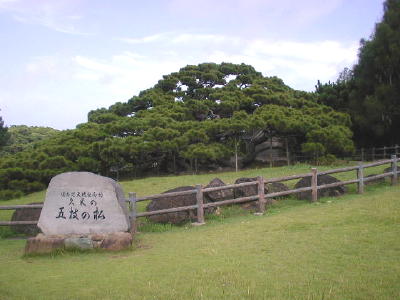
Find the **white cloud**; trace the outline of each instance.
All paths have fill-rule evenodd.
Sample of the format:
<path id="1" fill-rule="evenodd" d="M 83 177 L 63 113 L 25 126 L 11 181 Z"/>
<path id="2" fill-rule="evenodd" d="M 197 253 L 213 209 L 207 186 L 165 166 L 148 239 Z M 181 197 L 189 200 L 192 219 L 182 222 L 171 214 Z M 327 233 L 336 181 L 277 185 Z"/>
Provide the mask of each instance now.
<path id="1" fill-rule="evenodd" d="M 169 32 L 157 34 L 136 38 L 128 37 L 116 38 L 116 40 L 130 44 L 141 45 L 139 44 L 160 43 L 183 44 L 188 44 L 192 45 L 195 43 L 221 44 L 226 43 L 233 44 L 237 44 L 241 41 L 239 38 L 217 34 L 203 34 L 185 33 Z"/>
<path id="2" fill-rule="evenodd" d="M 81 1 L 77 0 L 59 0 L 55 1 L 47 0 L 40 0 L 28 2 L 29 1 L 7 0 L 0 0 L 0 11 L 9 13 L 15 21 L 28 24 L 37 24 L 59 32 L 77 35 L 87 35 L 88 33 L 82 31 L 77 28 L 77 23 L 84 17 L 78 13 Z"/>
<path id="3" fill-rule="evenodd" d="M 195 43 L 199 43 L 206 44 L 203 46 L 210 46 L 210 44 L 222 44 L 237 45 L 240 41 L 240 39 L 235 37 L 221 35 L 219 34 L 195 34 L 185 33 L 183 34 L 179 34 L 171 38 L 171 43 L 178 44 L 188 44 L 192 45 Z"/>
<path id="4" fill-rule="evenodd" d="M 246 53 L 251 56 L 264 55 L 270 57 L 282 57 L 290 59 L 290 60 L 297 59 L 305 61 L 319 61 L 324 63 L 331 62 L 335 63 L 341 62 L 343 58 L 348 59 L 348 58 L 353 59 L 355 51 L 357 50 L 358 44 L 354 44 L 347 46 L 342 45 L 341 43 L 336 41 L 308 42 L 278 41 L 254 40 L 246 49 Z"/>
<path id="5" fill-rule="evenodd" d="M 128 52 L 113 56 L 110 60 L 101 62 L 86 58 L 78 58 L 77 62 L 86 69 L 79 73 L 78 77 L 94 80 L 100 80 L 107 74 L 114 78 L 111 85 L 113 90 L 121 92 L 128 90 L 132 91 L 132 85 L 123 85 L 127 82 L 134 82 L 128 79 L 133 77 L 136 87 L 134 90 L 149 88 L 163 75 L 179 69 L 187 64 L 194 64 L 204 62 L 229 62 L 250 64 L 267 76 L 279 76 L 288 84 L 297 89 L 313 90 L 315 84 L 318 79 L 323 81 L 334 80 L 341 69 L 354 63 L 356 59 L 357 49 L 357 44 L 344 45 L 336 41 L 301 42 L 291 41 L 263 40 L 264 39 L 245 40 L 234 37 L 208 34 L 180 34 L 173 38 L 159 42 L 160 49 L 169 48 L 170 52 L 159 51 L 154 53 L 150 56 L 134 54 Z M 199 51 L 194 47 L 191 52 L 186 50 L 197 43 L 202 42 L 202 47 Z"/>
<path id="6" fill-rule="evenodd" d="M 139 38 L 130 38 L 124 37 L 115 39 L 118 40 L 131 44 L 143 44 L 147 43 L 156 42 L 158 41 L 166 38 L 168 34 L 165 33 L 165 34 L 160 33 L 160 34 L 151 35 Z"/>
<path id="7" fill-rule="evenodd" d="M 313 90 L 318 79 L 323 81 L 334 80 L 339 72 L 346 66 L 350 66 L 355 62 L 357 55 L 358 43 L 344 44 L 337 41 L 326 41 L 304 42 L 285 40 L 263 39 L 245 39 L 232 36 L 226 36 L 218 34 L 204 34 L 182 33 L 183 34 L 170 35 L 168 39 L 157 40 L 157 49 L 151 48 L 151 53 L 140 58 L 141 66 L 152 65 L 155 56 L 158 60 L 157 64 L 169 61 L 177 61 L 177 57 L 185 63 L 177 67 L 175 71 L 187 64 L 194 64 L 204 62 L 229 62 L 250 64 L 267 76 L 279 76 L 289 85 L 298 89 Z M 145 44 L 137 49 L 148 49 Z M 115 65 L 115 61 L 110 61 L 111 65 Z M 128 64 L 121 64 L 122 69 Z M 148 73 L 144 66 L 143 73 Z M 158 49 L 169 49 L 168 52 Z M 158 76 L 154 81 L 162 77 Z M 158 72 L 154 74 L 164 74 Z"/>
<path id="8" fill-rule="evenodd" d="M 64 56 L 60 55 L 35 57 L 25 65 L 25 77 L 18 89 L 14 87 L 15 93 L 12 104 L 2 106 L 7 119 L 24 119 L 22 123 L 30 125 L 44 125 L 62 129 L 74 127 L 78 123 L 85 122 L 88 111 L 101 107 L 107 107 L 118 101 L 126 101 L 143 90 L 150 88 L 165 75 L 176 71 L 189 64 L 198 64 L 204 62 L 228 62 L 249 64 L 266 76 L 278 76 L 293 88 L 312 91 L 318 79 L 324 82 L 336 79 L 339 72 L 345 67 L 353 65 L 357 54 L 357 44 L 346 45 L 336 41 L 326 41 L 306 42 L 259 39 L 248 39 L 219 35 L 199 35 L 186 33 L 158 41 L 157 46 L 147 43 L 133 45 L 125 44 L 129 48 L 133 46 L 135 50 L 117 52 L 113 55 L 100 58 L 86 55 Z M 2 99 L 7 99 L 3 92 Z M 46 119 L 46 123 L 39 123 Z"/>
<path id="9" fill-rule="evenodd" d="M 36 57 L 31 60 L 26 66 L 26 70 L 28 73 L 35 74 L 40 74 L 47 73 L 49 74 L 57 71 L 58 60 L 57 57 L 53 56 L 43 56 L 39 57 Z"/>
<path id="10" fill-rule="evenodd" d="M 184 65 L 183 60 L 177 59 L 162 60 L 152 57 L 147 57 L 130 52 L 125 52 L 115 55 L 106 60 L 101 60 L 94 58 L 78 56 L 73 59 L 78 66 L 74 75 L 76 79 L 90 81 L 95 84 L 101 84 L 103 89 L 107 90 L 107 94 L 111 94 L 120 99 L 117 101 L 125 101 L 133 95 L 145 89 L 152 87 L 164 75 L 177 70 Z"/>

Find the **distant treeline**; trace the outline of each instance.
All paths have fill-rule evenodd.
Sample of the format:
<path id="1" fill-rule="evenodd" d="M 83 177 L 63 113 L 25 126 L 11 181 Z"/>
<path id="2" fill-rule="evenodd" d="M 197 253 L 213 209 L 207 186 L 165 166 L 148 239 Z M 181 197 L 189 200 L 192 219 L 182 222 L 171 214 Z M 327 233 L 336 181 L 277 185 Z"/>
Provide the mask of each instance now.
<path id="1" fill-rule="evenodd" d="M 10 154 L 14 154 L 33 147 L 34 143 L 53 136 L 59 132 L 58 130 L 48 127 L 31 126 L 21 125 L 13 125 L 6 129 L 8 134 L 7 141 L 5 141 L 3 146 L 0 149 L 0 157 Z"/>

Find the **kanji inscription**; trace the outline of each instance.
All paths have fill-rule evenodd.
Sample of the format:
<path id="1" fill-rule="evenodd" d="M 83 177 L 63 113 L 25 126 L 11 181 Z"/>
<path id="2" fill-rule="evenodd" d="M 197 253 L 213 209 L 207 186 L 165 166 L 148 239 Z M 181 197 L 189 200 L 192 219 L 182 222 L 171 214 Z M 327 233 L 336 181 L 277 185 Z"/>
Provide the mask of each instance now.
<path id="1" fill-rule="evenodd" d="M 83 234 L 106 233 L 121 231 L 128 231 L 129 225 L 125 201 L 124 194 L 119 184 L 112 179 L 87 172 L 69 172 L 55 176 L 51 181 L 48 188 L 44 204 L 38 224 L 39 228 L 46 234 L 50 235 L 67 234 Z"/>

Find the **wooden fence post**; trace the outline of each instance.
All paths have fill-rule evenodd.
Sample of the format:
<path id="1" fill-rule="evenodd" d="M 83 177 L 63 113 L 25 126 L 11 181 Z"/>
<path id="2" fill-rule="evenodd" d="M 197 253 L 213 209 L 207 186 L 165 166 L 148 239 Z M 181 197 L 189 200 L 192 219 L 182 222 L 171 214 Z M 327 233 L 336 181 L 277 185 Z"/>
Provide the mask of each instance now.
<path id="1" fill-rule="evenodd" d="M 265 183 L 264 179 L 262 176 L 258 176 L 257 181 L 258 179 L 258 194 L 259 198 L 258 203 L 258 212 L 262 214 L 265 212 L 265 191 L 264 193 Z"/>
<path id="2" fill-rule="evenodd" d="M 398 176 L 397 171 L 398 173 L 397 162 L 397 157 L 396 155 L 392 155 L 392 170 L 393 174 L 392 179 L 392 185 L 396 185 L 398 181 Z"/>
<path id="3" fill-rule="evenodd" d="M 364 181 L 363 166 L 361 163 L 358 167 L 357 172 L 358 185 L 358 193 L 361 194 L 364 192 Z"/>
<path id="4" fill-rule="evenodd" d="M 202 187 L 201 185 L 197 184 L 196 187 L 196 191 L 197 209 L 197 225 L 200 225 L 205 224 L 204 217 L 204 203 Z"/>
<path id="5" fill-rule="evenodd" d="M 365 160 L 364 149 L 365 148 L 361 148 L 361 161 L 363 162 Z"/>
<path id="6" fill-rule="evenodd" d="M 375 159 L 375 147 L 373 147 L 372 150 L 372 161 L 376 160 Z"/>
<path id="7" fill-rule="evenodd" d="M 386 157 L 386 146 L 384 146 L 383 149 L 383 159 L 387 158 Z"/>
<path id="8" fill-rule="evenodd" d="M 314 202 L 318 201 L 318 191 L 317 187 L 318 185 L 317 168 L 312 168 L 311 171 L 312 171 L 311 184 L 312 189 L 311 191 L 312 197 L 311 201 Z"/>
<path id="9" fill-rule="evenodd" d="M 136 197 L 136 193 L 132 192 L 129 193 L 130 212 L 130 232 L 132 235 L 136 233 L 136 220 L 137 212 Z"/>

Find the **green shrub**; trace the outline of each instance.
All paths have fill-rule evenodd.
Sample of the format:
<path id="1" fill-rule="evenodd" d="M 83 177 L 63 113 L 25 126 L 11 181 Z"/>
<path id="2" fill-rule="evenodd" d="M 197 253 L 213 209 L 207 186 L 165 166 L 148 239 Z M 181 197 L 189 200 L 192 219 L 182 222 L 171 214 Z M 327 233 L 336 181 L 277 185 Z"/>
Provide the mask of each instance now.
<path id="1" fill-rule="evenodd" d="M 8 182 L 9 181 L 19 179 L 23 179 L 25 176 L 22 168 L 7 168 L 0 171 L 0 178 L 3 180 Z"/>
<path id="2" fill-rule="evenodd" d="M 0 200 L 8 200 L 10 199 L 22 197 L 24 194 L 22 191 L 18 191 L 6 189 L 7 190 L 1 190 L 0 193 Z"/>
<path id="3" fill-rule="evenodd" d="M 12 180 L 8 182 L 8 188 L 11 190 L 24 191 L 22 192 L 26 193 L 29 191 L 28 188 L 29 181 L 25 179 L 21 179 L 23 180 Z"/>
<path id="4" fill-rule="evenodd" d="M 332 165 L 336 163 L 337 162 L 337 158 L 333 155 L 332 154 L 328 154 L 324 156 L 319 158 L 318 161 L 318 165 Z"/>
<path id="5" fill-rule="evenodd" d="M 27 190 L 28 193 L 39 191 L 46 189 L 46 185 L 40 182 L 36 181 L 28 183 Z"/>
<path id="6" fill-rule="evenodd" d="M 31 182 L 38 181 L 42 181 L 42 179 L 46 176 L 43 176 L 43 170 L 30 169 L 26 169 L 25 171 L 24 169 L 25 177 L 26 179 Z"/>
<path id="7" fill-rule="evenodd" d="M 309 142 L 302 144 L 302 152 L 308 155 L 316 157 L 323 156 L 321 155 L 325 154 L 326 150 L 325 146 L 323 144 L 316 142 Z"/>
<path id="8" fill-rule="evenodd" d="M 20 168 L 6 168 L 8 169 L 4 169 L 0 170 L 0 189 L 7 189 L 8 185 L 9 182 L 13 180 L 20 180 L 24 178 L 24 173 L 22 169 Z"/>
<path id="9" fill-rule="evenodd" d="M 89 157 L 80 157 L 77 161 L 78 166 L 79 170 L 84 171 L 98 172 L 100 168 L 100 163 L 99 161 Z"/>
<path id="10" fill-rule="evenodd" d="M 49 157 L 44 160 L 39 164 L 39 168 L 42 169 L 52 169 L 71 168 L 72 166 L 74 164 L 63 156 L 57 155 L 59 156 Z"/>
<path id="11" fill-rule="evenodd" d="M 49 169 L 43 169 L 45 170 L 40 170 L 40 178 L 38 178 L 38 181 L 41 180 L 39 181 L 45 184 L 48 184 L 52 178 L 58 174 L 65 172 L 63 171 L 65 170 Z"/>

